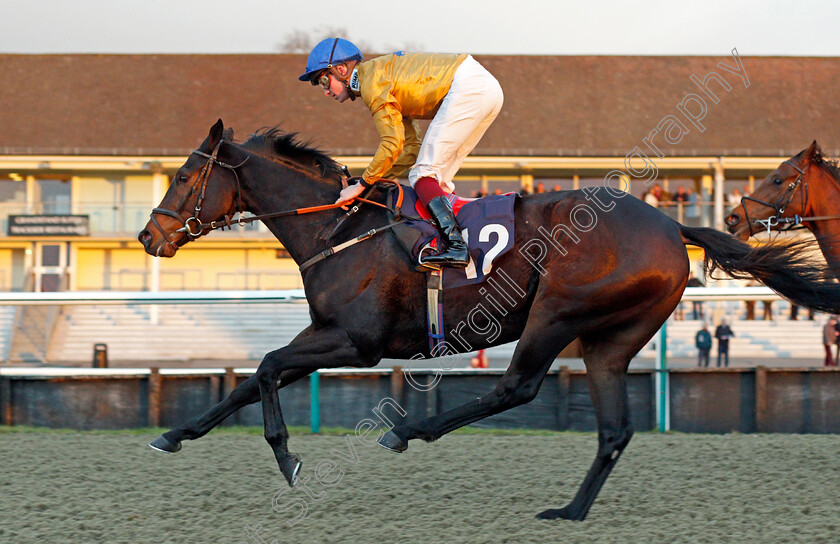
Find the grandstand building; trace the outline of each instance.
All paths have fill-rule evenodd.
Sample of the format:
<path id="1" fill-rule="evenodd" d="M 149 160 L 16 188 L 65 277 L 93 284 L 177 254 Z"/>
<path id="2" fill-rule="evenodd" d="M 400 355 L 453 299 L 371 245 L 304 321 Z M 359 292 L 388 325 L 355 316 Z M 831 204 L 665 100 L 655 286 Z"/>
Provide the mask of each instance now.
<path id="1" fill-rule="evenodd" d="M 297 268 L 268 230 L 257 224 L 211 235 L 182 249 L 174 260 L 152 259 L 135 238 L 165 191 L 170 178 L 219 117 L 241 139 L 263 127 L 277 125 L 320 147 L 359 174 L 377 147 L 377 134 L 364 104 L 326 100 L 321 91 L 296 80 L 306 60 L 301 55 L 0 55 L 0 291 L 55 290 L 283 289 L 300 286 Z M 478 56 L 478 60 L 498 78 L 506 94 L 503 111 L 460 171 L 455 183 L 464 197 L 478 192 L 574 189 L 609 183 L 639 196 L 655 184 L 672 193 L 681 185 L 701 195 L 698 209 L 662 205 L 665 212 L 686 223 L 721 228 L 729 193 L 748 191 L 782 161 L 818 140 L 827 156 L 840 156 L 840 108 L 834 87 L 840 78 L 840 58 L 742 57 L 731 55 L 718 57 L 514 56 Z"/>

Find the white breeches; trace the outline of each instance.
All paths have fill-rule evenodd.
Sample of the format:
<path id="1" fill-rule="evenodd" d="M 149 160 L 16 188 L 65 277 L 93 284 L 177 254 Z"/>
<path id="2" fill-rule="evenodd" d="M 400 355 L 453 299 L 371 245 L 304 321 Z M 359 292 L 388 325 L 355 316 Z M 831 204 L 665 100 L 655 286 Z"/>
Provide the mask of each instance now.
<path id="1" fill-rule="evenodd" d="M 423 139 L 415 165 L 411 169 L 408 177 L 411 187 L 422 177 L 435 177 L 445 192 L 451 193 L 455 190 L 452 180 L 467 156 L 474 148 L 499 113 L 504 99 L 502 90 L 497 80 L 471 56 L 467 57 L 455 72 L 453 82 L 438 111 L 432 120 Z"/>

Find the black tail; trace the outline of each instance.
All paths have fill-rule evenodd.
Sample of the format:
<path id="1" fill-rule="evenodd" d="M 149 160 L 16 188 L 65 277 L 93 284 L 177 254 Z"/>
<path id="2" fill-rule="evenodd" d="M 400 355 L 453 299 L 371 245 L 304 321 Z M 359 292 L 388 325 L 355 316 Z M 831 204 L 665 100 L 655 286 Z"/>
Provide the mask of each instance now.
<path id="1" fill-rule="evenodd" d="M 705 253 L 704 264 L 707 274 L 719 269 L 737 279 L 755 278 L 776 292 L 800 306 L 830 313 L 840 313 L 840 284 L 835 281 L 833 274 L 822 258 L 815 258 L 816 244 L 811 240 L 801 240 L 778 242 L 757 246 L 752 246 L 728 234 L 709 228 L 693 228 L 680 225 L 680 232 L 686 242 L 703 248 Z"/>

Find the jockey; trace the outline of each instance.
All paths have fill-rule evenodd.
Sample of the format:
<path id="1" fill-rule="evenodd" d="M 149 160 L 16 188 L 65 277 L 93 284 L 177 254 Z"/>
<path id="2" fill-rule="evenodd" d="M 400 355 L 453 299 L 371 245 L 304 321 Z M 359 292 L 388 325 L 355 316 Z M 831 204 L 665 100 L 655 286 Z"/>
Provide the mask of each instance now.
<path id="1" fill-rule="evenodd" d="M 316 45 L 308 57 L 306 70 L 298 79 L 322 86 L 326 95 L 342 103 L 360 96 L 371 112 L 380 138 L 379 148 L 358 182 L 343 189 L 336 203 L 348 203 L 380 178 L 395 178 L 410 168 L 408 178 L 419 199 L 429 211 L 442 235 L 443 246 L 438 253 L 423 259 L 424 263 L 442 266 L 466 267 L 469 262 L 468 249 L 456 222 L 451 206 L 446 196 L 454 191 L 453 177 L 500 111 L 503 101 L 503 93 L 498 81 L 469 54 L 435 54 L 398 52 L 364 61 L 361 51 L 349 41 L 339 38 L 328 38 Z M 418 119 L 431 119 L 425 138 L 421 140 Z"/>

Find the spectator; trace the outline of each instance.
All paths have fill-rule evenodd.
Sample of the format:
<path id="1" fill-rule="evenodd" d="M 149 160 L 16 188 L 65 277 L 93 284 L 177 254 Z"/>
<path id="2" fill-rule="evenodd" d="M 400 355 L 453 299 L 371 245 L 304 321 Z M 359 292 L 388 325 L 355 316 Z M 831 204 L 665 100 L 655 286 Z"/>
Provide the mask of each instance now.
<path id="1" fill-rule="evenodd" d="M 545 187 L 543 182 L 538 182 L 538 183 L 534 191 L 535 194 L 541 193 L 545 193 L 546 191 Z"/>
<path id="2" fill-rule="evenodd" d="M 560 185 L 558 184 L 553 187 L 552 191 L 561 191 L 562 189 Z"/>
<path id="3" fill-rule="evenodd" d="M 746 309 L 746 320 L 755 320 L 755 314 L 756 300 L 746 300 L 744 302 Z M 756 287 L 760 285 L 754 280 L 750 280 L 746 285 L 746 287 Z"/>
<path id="4" fill-rule="evenodd" d="M 695 340 L 695 344 L 698 350 L 698 367 L 709 367 L 710 351 L 712 347 L 712 338 L 704 321 L 701 329 L 696 333 Z"/>
<path id="5" fill-rule="evenodd" d="M 763 305 L 763 319 L 773 321 L 772 308 L 772 301 L 762 301 Z"/>
<path id="6" fill-rule="evenodd" d="M 838 345 L 834 360 L 834 366 L 840 366 L 840 320 L 837 316 L 833 316 L 835 319 L 836 324 L 835 327 L 838 333 L 835 342 Z"/>
<path id="7" fill-rule="evenodd" d="M 798 320 L 798 314 L 799 306 L 791 302 L 790 309 L 790 313 L 789 320 Z M 813 321 L 815 317 L 815 313 L 813 309 L 808 309 L 808 320 Z"/>
<path id="8" fill-rule="evenodd" d="M 837 344 L 840 337 L 840 332 L 838 332 L 838 320 L 832 315 L 824 327 L 824 341 L 825 355 L 824 366 L 836 366 L 836 358 L 832 352 L 833 346 Z"/>
<path id="9" fill-rule="evenodd" d="M 725 367 L 729 367 L 729 341 L 734 335 L 733 331 L 727 324 L 725 319 L 721 319 L 720 325 L 716 329 L 715 336 L 718 340 L 718 348 L 717 367 L 721 367 L 721 359 L 725 359 Z"/>
<path id="10" fill-rule="evenodd" d="M 694 320 L 700 319 L 704 319 L 703 301 L 692 301 L 693 307 L 692 312 Z M 701 280 L 695 277 L 693 272 L 690 272 L 689 279 L 687 283 L 687 287 L 706 287 Z"/>
<path id="11" fill-rule="evenodd" d="M 686 189 L 687 197 L 687 202 L 685 212 L 686 223 L 693 227 L 699 224 L 699 220 L 701 213 L 699 195 L 690 188 Z"/>
<path id="12" fill-rule="evenodd" d="M 689 196 L 684 187 L 681 186 L 677 188 L 677 192 L 674 196 L 674 201 L 679 204 L 686 204 L 688 201 L 688 196 Z"/>
<path id="13" fill-rule="evenodd" d="M 643 195 L 644 202 L 655 208 L 659 208 L 659 200 L 656 195 L 653 188 L 652 188 Z"/>
<path id="14" fill-rule="evenodd" d="M 668 202 L 668 203 L 672 202 L 672 194 L 668 192 L 664 191 L 664 189 L 658 184 L 653 187 L 654 194 L 660 203 Z"/>
<path id="15" fill-rule="evenodd" d="M 735 189 L 731 194 L 727 195 L 727 200 L 730 208 L 734 208 L 740 205 L 741 203 L 742 196 L 739 190 Z"/>
<path id="16" fill-rule="evenodd" d="M 755 311 L 756 301 L 752 300 L 748 300 L 744 302 L 746 307 L 746 313 L 745 320 L 755 320 Z"/>

